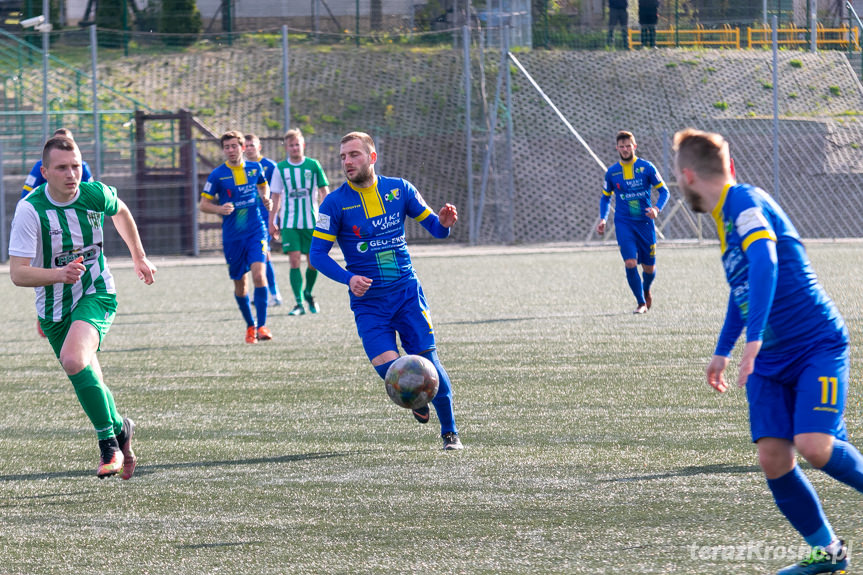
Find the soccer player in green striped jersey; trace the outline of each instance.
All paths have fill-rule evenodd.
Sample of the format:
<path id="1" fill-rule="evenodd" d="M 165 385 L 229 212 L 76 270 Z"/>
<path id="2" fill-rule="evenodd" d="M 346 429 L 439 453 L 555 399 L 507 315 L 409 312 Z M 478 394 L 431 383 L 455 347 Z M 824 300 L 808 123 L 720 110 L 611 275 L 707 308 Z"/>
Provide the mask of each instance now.
<path id="1" fill-rule="evenodd" d="M 156 269 L 147 258 L 133 217 L 125 203 L 117 197 L 117 190 L 99 182 L 82 183 L 82 161 L 80 152 L 74 141 L 64 136 L 54 136 L 43 147 L 41 171 L 47 181 L 18 203 L 12 225 L 9 250 L 11 279 L 16 286 L 35 288 L 37 313 L 43 330 L 69 379 L 86 414 L 95 428 L 101 455 L 97 473 L 100 478 L 122 473 L 122 479 L 129 479 L 134 472 L 137 460 L 131 446 L 134 424 L 131 420 L 120 416 L 109 388 L 105 385 L 96 353 L 114 318 L 117 306 L 115 284 L 103 253 L 103 235 L 104 215 L 109 215 L 131 254 L 136 274 L 148 285 L 153 283 Z"/>
<path id="2" fill-rule="evenodd" d="M 275 237 L 281 237 L 283 252 L 289 255 L 290 281 L 296 304 L 288 315 L 304 315 L 303 299 L 308 304 L 310 313 L 317 313 L 319 309 L 312 292 L 318 273 L 308 260 L 311 243 L 319 206 L 328 192 L 328 181 L 319 161 L 304 156 L 305 142 L 302 132 L 298 129 L 291 129 L 286 133 L 284 141 L 288 159 L 278 163 L 271 184 L 273 207 L 270 213 L 270 232 Z M 303 289 L 303 276 L 300 270 L 301 254 L 306 254 L 307 264 L 305 276 L 305 289 Z"/>

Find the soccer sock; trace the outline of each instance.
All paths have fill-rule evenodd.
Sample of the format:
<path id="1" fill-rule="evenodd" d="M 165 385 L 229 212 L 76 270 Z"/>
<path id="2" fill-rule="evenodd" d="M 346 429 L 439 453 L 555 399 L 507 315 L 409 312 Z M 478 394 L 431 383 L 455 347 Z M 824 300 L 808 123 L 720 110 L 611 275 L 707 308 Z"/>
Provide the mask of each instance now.
<path id="1" fill-rule="evenodd" d="M 434 406 L 441 425 L 441 435 L 451 432 L 458 433 L 455 422 L 454 408 L 453 403 L 453 395 L 450 380 L 446 371 L 439 360 L 435 349 L 419 354 L 430 360 L 434 365 L 438 374 L 439 382 L 438 392 L 432 402 Z"/>
<path id="2" fill-rule="evenodd" d="M 305 275 L 305 280 L 306 284 L 305 293 L 311 294 L 314 285 L 318 276 L 318 271 L 314 268 L 306 268 Z"/>
<path id="3" fill-rule="evenodd" d="M 656 275 L 656 272 L 651 273 L 643 272 L 643 293 L 649 292 Z"/>
<path id="4" fill-rule="evenodd" d="M 645 301 L 644 299 L 642 281 L 638 271 L 637 266 L 633 268 L 625 268 L 628 283 L 639 305 L 644 305 Z"/>
<path id="5" fill-rule="evenodd" d="M 301 293 L 303 280 L 302 275 L 300 268 L 290 268 L 290 282 L 293 293 L 297 304 L 302 304 L 302 295 Z"/>
<path id="6" fill-rule="evenodd" d="M 254 292 L 256 315 L 258 321 L 257 326 L 261 327 L 266 325 L 268 301 L 267 298 L 268 291 L 267 286 L 263 286 L 259 287 L 255 287 Z"/>
<path id="7" fill-rule="evenodd" d="M 390 361 L 380 365 L 373 366 L 381 378 L 385 380 L 387 371 L 390 366 L 395 360 Z"/>
<path id="8" fill-rule="evenodd" d="M 96 431 L 99 440 L 108 439 L 115 436 L 115 425 L 118 420 L 122 426 L 122 419 L 116 409 L 111 393 L 98 376 L 92 366 L 88 366 L 76 374 L 68 376 L 73 385 L 77 397 L 85 413 L 90 420 Z"/>
<path id="9" fill-rule="evenodd" d="M 276 281 L 274 269 L 272 262 L 269 258 L 266 262 L 266 277 L 269 290 L 270 294 L 275 295 L 279 293 L 278 287 Z"/>
<path id="10" fill-rule="evenodd" d="M 791 524 L 804 538 L 810 546 L 828 547 L 836 538 L 832 528 L 824 513 L 817 495 L 805 474 L 795 465 L 794 469 L 777 479 L 767 479 L 767 483 L 773 495 L 776 504 Z"/>
<path id="11" fill-rule="evenodd" d="M 254 320 L 252 316 L 251 305 L 248 295 L 244 296 L 238 296 L 234 295 L 242 315 L 247 324 L 247 327 L 252 327 L 255 325 Z"/>
<path id="12" fill-rule="evenodd" d="M 832 477 L 854 488 L 859 491 L 863 492 L 863 456 L 856 447 L 849 443 L 838 439 L 834 439 L 832 454 L 828 462 L 820 469 Z"/>

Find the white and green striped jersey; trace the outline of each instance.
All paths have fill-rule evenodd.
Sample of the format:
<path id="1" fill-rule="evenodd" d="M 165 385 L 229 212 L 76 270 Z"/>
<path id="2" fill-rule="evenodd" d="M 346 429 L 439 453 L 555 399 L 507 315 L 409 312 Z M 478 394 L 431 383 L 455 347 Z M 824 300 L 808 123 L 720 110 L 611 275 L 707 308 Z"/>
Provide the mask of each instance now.
<path id="1" fill-rule="evenodd" d="M 101 293 L 116 293 L 114 281 L 103 254 L 103 228 L 105 215 L 114 216 L 119 208 L 116 189 L 99 182 L 88 183 L 82 182 L 75 197 L 65 205 L 55 202 L 46 191 L 46 183 L 38 187 L 25 198 L 18 202 L 12 224 L 9 251 L 10 256 L 30 258 L 31 266 L 51 269 L 63 267 L 79 257 L 83 257 L 83 263 L 87 268 L 79 281 L 72 285 L 60 283 L 35 288 L 37 313 L 41 317 L 57 322 L 70 313 L 84 294 Z"/>
<path id="2" fill-rule="evenodd" d="M 317 197 L 317 189 L 329 185 L 325 174 L 319 162 L 311 158 L 306 158 L 299 164 L 293 164 L 288 160 L 284 160 L 278 163 L 271 183 L 271 194 L 283 194 L 278 216 L 282 229 L 311 229 L 315 227 L 318 212 Z"/>

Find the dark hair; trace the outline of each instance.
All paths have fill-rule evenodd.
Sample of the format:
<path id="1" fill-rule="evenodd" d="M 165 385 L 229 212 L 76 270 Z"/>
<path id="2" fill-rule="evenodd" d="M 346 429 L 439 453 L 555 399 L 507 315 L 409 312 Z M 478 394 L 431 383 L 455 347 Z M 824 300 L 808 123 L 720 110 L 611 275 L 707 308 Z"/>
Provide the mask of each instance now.
<path id="1" fill-rule="evenodd" d="M 53 150 L 73 151 L 77 150 L 77 144 L 69 137 L 60 135 L 51 137 L 44 145 L 42 153 L 42 162 L 45 167 L 49 166 L 48 158 L 50 157 L 50 152 Z"/>
<path id="2" fill-rule="evenodd" d="M 224 146 L 224 143 L 228 140 L 233 139 L 237 139 L 240 144 L 244 143 L 244 137 L 243 133 L 237 130 L 232 130 L 224 133 L 220 138 L 220 145 Z"/>
<path id="3" fill-rule="evenodd" d="M 625 130 L 622 130 L 617 133 L 616 138 L 616 142 L 620 142 L 621 140 L 630 139 L 634 145 L 636 142 L 635 137 L 633 133 Z"/>

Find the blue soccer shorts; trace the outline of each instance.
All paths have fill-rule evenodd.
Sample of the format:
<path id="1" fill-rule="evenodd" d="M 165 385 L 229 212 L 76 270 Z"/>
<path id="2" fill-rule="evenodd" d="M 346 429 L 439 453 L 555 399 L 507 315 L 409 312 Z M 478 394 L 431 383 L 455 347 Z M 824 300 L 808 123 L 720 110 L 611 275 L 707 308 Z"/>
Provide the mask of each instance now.
<path id="1" fill-rule="evenodd" d="M 764 437 L 784 438 L 793 441 L 794 436 L 801 433 L 819 432 L 829 434 L 841 440 L 848 439 L 843 415 L 847 394 L 850 366 L 848 343 L 835 341 L 816 347 L 805 355 L 790 357 L 782 368 L 767 375 L 758 374 L 758 362 L 756 362 L 756 372 L 750 375 L 746 385 L 749 408 L 751 434 L 753 442 Z"/>
<path id="2" fill-rule="evenodd" d="M 232 280 L 240 280 L 250 270 L 253 263 L 260 262 L 265 263 L 267 259 L 268 248 L 267 241 L 263 236 L 263 229 L 262 234 L 236 241 L 225 242 L 223 246 L 226 261 L 229 267 L 229 275 Z"/>
<path id="3" fill-rule="evenodd" d="M 433 328 L 430 317 L 429 308 L 419 281 L 415 278 L 404 286 L 381 296 L 372 298 L 351 297 L 351 308 L 354 313 L 358 333 L 369 361 L 387 351 L 398 351 L 396 340 L 397 332 L 404 351 L 409 354 L 419 354 L 436 348 Z"/>
<path id="4" fill-rule="evenodd" d="M 621 255 L 624 260 L 631 259 L 636 259 L 639 264 L 651 266 L 655 264 L 655 259 L 656 236 L 654 222 L 650 219 L 643 221 L 632 221 L 622 222 L 615 219 L 615 232 Z"/>

